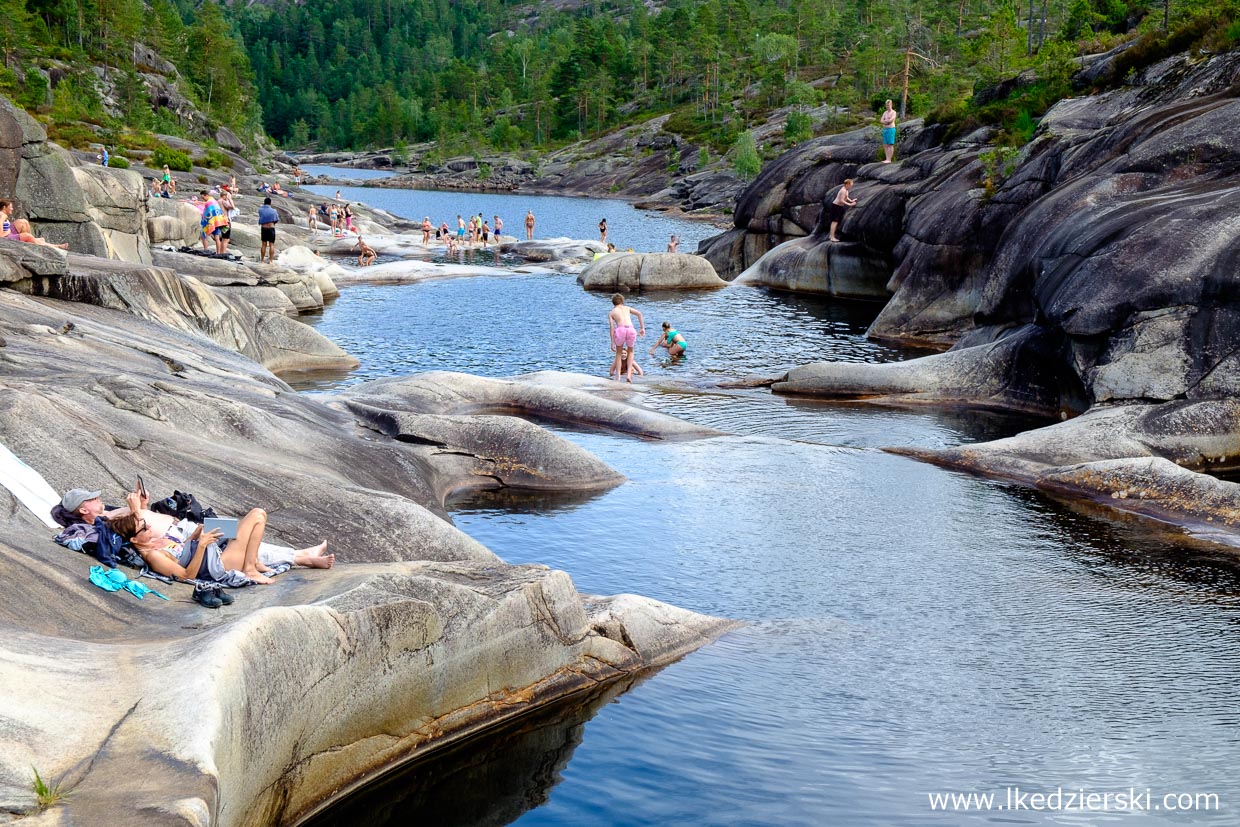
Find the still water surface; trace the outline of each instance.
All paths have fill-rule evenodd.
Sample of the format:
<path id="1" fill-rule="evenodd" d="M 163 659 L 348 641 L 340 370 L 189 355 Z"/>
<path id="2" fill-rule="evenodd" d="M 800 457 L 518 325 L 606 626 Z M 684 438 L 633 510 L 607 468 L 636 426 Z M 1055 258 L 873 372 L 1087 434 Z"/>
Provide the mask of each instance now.
<path id="1" fill-rule="evenodd" d="M 1148 813 L 1140 823 L 1238 823 L 1240 746 L 1240 577 L 1228 558 L 1207 559 L 1152 535 L 1145 524 L 1111 522 L 1073 510 L 1024 489 L 953 473 L 876 450 L 885 445 L 943 446 L 1002 436 L 1036 424 L 1012 417 L 787 401 L 760 390 L 651 393 L 647 404 L 733 434 L 719 439 L 671 444 L 560 430 L 627 476 L 627 483 L 594 497 L 484 497 L 457 504 L 454 522 L 512 563 L 536 562 L 567 570 L 583 592 L 637 592 L 695 610 L 749 621 L 748 625 L 617 695 L 583 698 L 413 767 L 325 815 L 321 824 L 746 825 L 1099 824 L 1133 819 L 1123 814 L 1003 812 L 975 815 L 930 812 L 928 793 L 950 792 L 1022 790 L 1155 791 L 1218 793 L 1222 812 Z M 444 368 L 498 377 L 542 368 L 606 372 L 606 297 L 585 293 L 567 276 L 514 276 L 347 289 L 316 325 L 363 361 L 356 376 L 306 385 L 323 390 L 362 378 Z M 891 360 L 905 355 L 865 340 L 863 329 L 876 310 L 737 287 L 709 293 L 638 296 L 650 328 L 666 317 L 687 334 L 691 356 L 675 366 L 643 359 L 651 376 L 695 381 L 773 372 L 814 359 Z"/>
<path id="2" fill-rule="evenodd" d="M 467 218 L 480 212 L 489 223 L 497 214 L 504 221 L 504 234 L 524 239 L 524 219 L 527 211 L 533 211 L 536 219 L 535 238 L 566 237 L 587 240 L 600 238 L 597 226 L 601 218 L 606 218 L 609 226 L 608 239 L 622 251 L 630 248 L 638 252 L 664 252 L 671 234 L 680 236 L 680 252 L 694 252 L 701 240 L 716 234 L 720 231 L 709 223 L 672 218 L 658 212 L 636 209 L 627 202 L 615 199 L 400 189 L 315 185 L 304 189 L 331 198 L 339 190 L 343 200 L 355 203 L 361 202 L 417 222 L 428 215 L 436 227 L 445 220 L 455 230 L 457 214 Z M 363 170 L 342 170 L 350 176 Z"/>

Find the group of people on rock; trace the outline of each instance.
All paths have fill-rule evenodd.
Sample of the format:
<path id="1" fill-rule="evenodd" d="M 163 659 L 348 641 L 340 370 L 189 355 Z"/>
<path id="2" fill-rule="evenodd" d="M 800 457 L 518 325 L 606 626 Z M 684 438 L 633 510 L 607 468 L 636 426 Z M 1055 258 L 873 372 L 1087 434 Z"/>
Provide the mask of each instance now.
<path id="1" fill-rule="evenodd" d="M 354 213 L 350 204 L 346 202 L 342 205 L 334 201 L 309 206 L 307 213 L 307 221 L 312 237 L 317 236 L 319 223 L 323 223 L 329 228 L 333 237 L 342 237 L 351 232 L 356 234 L 358 229 L 354 225 Z"/>
<path id="2" fill-rule="evenodd" d="M 118 553 L 127 547 L 133 550 L 147 569 L 164 578 L 192 581 L 202 584 L 270 585 L 273 572 L 293 566 L 328 569 L 334 565 L 335 555 L 327 552 L 327 542 L 297 550 L 262 545 L 268 519 L 264 509 L 254 508 L 237 521 L 233 538 L 225 539 L 219 529 L 206 530 L 201 522 L 189 522 L 195 527 L 186 534 L 179 530 L 186 524 L 167 512 L 153 510 L 142 482 L 126 495 L 124 507 L 105 507 L 99 490 L 76 488 L 65 493 L 50 515 L 64 529 L 56 540 L 69 547 L 94 555 L 103 564 L 115 567 Z M 194 599 L 213 607 L 232 602 L 231 597 L 223 599 L 196 590 Z"/>
<path id="3" fill-rule="evenodd" d="M 150 179 L 150 195 L 154 198 L 173 198 L 177 193 L 176 186 L 176 182 L 169 167 L 166 163 L 163 167 L 161 175 L 155 178 Z"/>

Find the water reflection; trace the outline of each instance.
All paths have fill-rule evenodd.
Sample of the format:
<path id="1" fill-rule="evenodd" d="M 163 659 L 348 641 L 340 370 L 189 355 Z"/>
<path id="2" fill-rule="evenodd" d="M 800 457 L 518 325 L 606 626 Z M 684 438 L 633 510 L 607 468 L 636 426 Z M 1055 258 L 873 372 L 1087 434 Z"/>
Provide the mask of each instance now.
<path id="1" fill-rule="evenodd" d="M 431 757 L 413 762 L 334 806 L 331 810 L 306 822 L 307 827 L 380 827 L 391 825 L 427 824 L 442 827 L 498 827 L 516 820 L 525 812 L 545 803 L 584 735 L 584 725 L 599 709 L 633 686 L 634 679 L 629 679 L 536 711 L 509 724 L 434 753 Z"/>
<path id="2" fill-rule="evenodd" d="M 706 391 L 652 390 L 647 405 L 735 435 L 690 442 L 649 441 L 562 428 L 554 429 L 628 477 L 622 486 L 584 498 L 484 496 L 453 503 L 455 523 L 510 563 L 540 563 L 567 571 L 585 594 L 637 593 L 751 624 L 655 675 L 618 703 L 597 707 L 582 734 L 549 736 L 547 746 L 503 755 L 486 747 L 461 759 L 481 781 L 451 787 L 461 823 L 543 825 L 922 825 L 931 821 L 927 791 L 998 791 L 1004 788 L 1125 790 L 1130 786 L 1217 792 L 1227 808 L 1240 797 L 1237 779 L 1240 647 L 1240 559 L 1143 520 L 1050 499 L 1034 490 L 952 472 L 878 450 L 885 446 L 942 447 L 1006 436 L 1041 422 L 999 413 L 813 402 L 744 388 Z M 549 367 L 605 374 L 606 297 L 584 293 L 566 277 L 532 276 L 349 291 L 319 325 L 363 360 L 362 377 L 434 368 L 506 376 Z M 867 309 L 740 288 L 712 292 L 639 296 L 650 327 L 666 318 L 691 335 L 691 356 L 679 365 L 648 364 L 653 377 L 701 387 L 823 358 L 881 362 L 906 355 L 864 339 Z M 432 761 L 369 804 L 428 824 L 457 817 L 417 785 L 441 777 Z M 1048 814 L 1037 823 L 1099 823 L 1093 814 Z M 1193 822 L 1234 823 L 1234 813 L 1191 813 Z M 1142 823 L 1176 822 L 1168 813 L 1145 813 Z"/>
<path id="3" fill-rule="evenodd" d="M 334 380 L 298 379 L 294 386 L 306 390 L 332 389 L 363 379 L 450 368 L 486 376 L 506 376 L 552 368 L 605 376 L 612 360 L 607 335 L 608 294 L 583 291 L 572 275 L 515 275 L 507 277 L 476 277 L 400 285 L 359 285 L 346 288 L 328 313 L 305 320 L 363 362 L 356 372 Z M 630 302 L 646 316 L 647 336 L 638 340 L 638 360 L 652 381 L 664 378 L 719 381 L 753 374 L 778 375 L 797 365 L 827 359 L 876 362 L 905 358 L 902 350 L 865 339 L 865 331 L 878 309 L 876 305 L 773 293 L 758 288 L 736 287 L 721 290 L 642 293 Z M 661 321 L 671 321 L 689 340 L 689 356 L 674 363 L 647 354 Z"/>

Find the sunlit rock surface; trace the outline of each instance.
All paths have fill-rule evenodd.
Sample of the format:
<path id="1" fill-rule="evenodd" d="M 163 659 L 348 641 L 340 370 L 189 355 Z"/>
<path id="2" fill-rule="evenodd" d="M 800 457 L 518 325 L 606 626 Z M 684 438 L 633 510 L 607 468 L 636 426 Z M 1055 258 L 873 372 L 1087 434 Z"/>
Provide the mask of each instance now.
<path id="1" fill-rule="evenodd" d="M 294 569 L 271 586 L 238 590 L 233 606 L 210 612 L 189 601 L 189 586 L 155 584 L 172 602 L 102 592 L 86 580 L 91 559 L 54 545 L 44 522 L 0 489 L 0 582 L 8 584 L 0 616 L 0 812 L 22 813 L 34 807 L 31 767 L 72 793 L 40 822 L 242 825 L 291 821 L 383 768 L 550 701 L 669 662 L 723 632 L 731 624 L 638 597 L 584 598 L 565 574 L 534 565 L 509 566 L 450 524 L 442 508 L 447 495 L 484 486 L 596 492 L 623 480 L 601 462 L 531 423 L 505 415 L 535 410 L 632 434 L 706 437 L 710 433 L 576 389 L 449 375 L 387 385 L 369 383 L 328 403 L 304 396 L 211 334 L 213 288 L 161 269 L 70 256 L 63 286 L 89 304 L 0 291 L 0 440 L 59 490 L 82 485 L 101 487 L 107 502 L 118 502 L 139 473 L 152 491 L 190 490 L 225 515 L 259 505 L 269 511 L 269 539 L 301 547 L 327 538 L 339 561 L 331 571 Z M 430 393 L 443 400 L 430 412 L 417 412 L 407 399 Z"/>

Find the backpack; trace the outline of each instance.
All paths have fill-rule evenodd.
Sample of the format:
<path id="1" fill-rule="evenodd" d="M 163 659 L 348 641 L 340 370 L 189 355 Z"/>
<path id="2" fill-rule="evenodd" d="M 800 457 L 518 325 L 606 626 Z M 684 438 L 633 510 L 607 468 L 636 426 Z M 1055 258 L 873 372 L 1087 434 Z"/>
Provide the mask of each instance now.
<path id="1" fill-rule="evenodd" d="M 201 524 L 204 518 L 209 517 L 213 518 L 217 516 L 213 508 L 209 507 L 204 508 L 194 495 L 186 492 L 174 491 L 173 495 L 150 504 L 150 509 L 155 512 L 171 516 L 178 520 L 188 519 Z"/>

